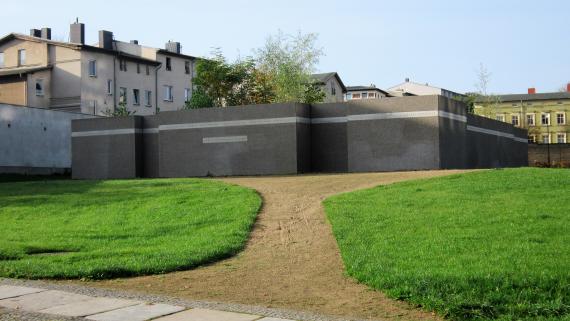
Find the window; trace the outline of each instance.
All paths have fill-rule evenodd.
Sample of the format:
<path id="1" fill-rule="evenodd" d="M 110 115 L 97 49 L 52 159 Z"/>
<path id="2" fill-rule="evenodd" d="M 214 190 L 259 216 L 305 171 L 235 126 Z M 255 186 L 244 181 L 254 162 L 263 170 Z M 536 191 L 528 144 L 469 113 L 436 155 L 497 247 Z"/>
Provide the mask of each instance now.
<path id="1" fill-rule="evenodd" d="M 190 61 L 185 61 L 185 74 L 190 74 Z"/>
<path id="2" fill-rule="evenodd" d="M 541 116 L 541 124 L 544 125 L 550 125 L 550 114 L 548 113 L 542 113 Z"/>
<path id="3" fill-rule="evenodd" d="M 366 92 L 364 93 L 361 94 L 362 99 L 367 99 L 367 93 Z"/>
<path id="4" fill-rule="evenodd" d="M 550 142 L 550 136 L 547 134 L 543 134 L 542 137 L 542 143 L 547 144 L 551 143 Z"/>
<path id="5" fill-rule="evenodd" d="M 152 92 L 148 90 L 145 90 L 145 106 L 150 107 L 152 106 Z"/>
<path id="6" fill-rule="evenodd" d="M 511 114 L 511 124 L 514 126 L 519 126 L 519 115 L 517 115 L 513 114 L 512 116 Z"/>
<path id="7" fill-rule="evenodd" d="M 108 81 L 107 79 L 107 94 L 109 95 L 113 95 L 113 81 L 109 79 Z"/>
<path id="8" fill-rule="evenodd" d="M 164 100 L 172 102 L 173 100 L 173 87 L 171 86 L 164 86 Z"/>
<path id="9" fill-rule="evenodd" d="M 146 75 L 149 75 L 150 73 L 150 68 L 147 64 L 146 66 Z"/>
<path id="10" fill-rule="evenodd" d="M 496 115 L 496 120 L 498 121 L 505 122 L 505 115 L 501 115 L 503 114 L 499 115 Z"/>
<path id="11" fill-rule="evenodd" d="M 566 143 L 566 133 L 558 133 L 557 136 L 557 143 L 561 144 Z"/>
<path id="12" fill-rule="evenodd" d="M 185 88 L 184 92 L 185 102 L 186 102 L 190 101 L 191 97 L 191 89 L 187 88 Z"/>
<path id="13" fill-rule="evenodd" d="M 351 100 L 352 98 L 352 93 L 347 93 L 346 96 L 346 100 Z"/>
<path id="14" fill-rule="evenodd" d="M 354 93 L 352 96 L 353 99 L 359 99 L 361 98 L 361 94 L 359 93 Z"/>
<path id="15" fill-rule="evenodd" d="M 166 69 L 167 71 L 171 71 L 172 70 L 171 59 L 170 57 L 166 57 Z"/>
<path id="16" fill-rule="evenodd" d="M 371 98 L 375 98 L 376 96 L 376 94 L 374 93 L 368 93 L 368 97 Z"/>
<path id="17" fill-rule="evenodd" d="M 127 88 L 121 87 L 120 86 L 120 90 L 119 103 L 127 103 Z"/>
<path id="18" fill-rule="evenodd" d="M 140 93 L 139 89 L 133 89 L 133 105 L 140 105 Z"/>
<path id="19" fill-rule="evenodd" d="M 88 65 L 89 71 L 89 76 L 92 77 L 96 77 L 97 75 L 96 61 L 94 60 L 90 60 Z"/>
<path id="20" fill-rule="evenodd" d="M 333 82 L 331 85 L 331 95 L 336 95 L 336 88 Z"/>
<path id="21" fill-rule="evenodd" d="M 3 68 L 4 66 L 4 53 L 2 52 L 0 52 L 0 68 Z"/>
<path id="22" fill-rule="evenodd" d="M 127 63 L 124 59 L 120 59 L 119 62 L 120 66 L 120 70 L 126 72 L 127 70 Z"/>
<path id="23" fill-rule="evenodd" d="M 137 74 L 140 74 L 140 65 L 141 64 L 137 63 L 136 68 Z"/>
<path id="24" fill-rule="evenodd" d="M 43 79 L 38 79 L 37 78 L 35 87 L 36 95 L 37 96 L 44 96 L 44 90 L 43 83 Z"/>
<path id="25" fill-rule="evenodd" d="M 536 143 L 536 135 L 532 134 L 528 135 L 528 143 Z"/>
<path id="26" fill-rule="evenodd" d="M 532 114 L 528 114 L 526 115 L 527 125 L 530 126 L 535 126 L 535 115 L 533 112 Z"/>
<path id="27" fill-rule="evenodd" d="M 26 64 L 26 51 L 24 49 L 20 49 L 19 51 L 18 49 L 18 66 L 22 66 Z"/>
<path id="28" fill-rule="evenodd" d="M 565 118 L 565 113 L 561 112 L 559 112 L 555 115 L 557 115 L 557 124 L 560 125 L 564 125 L 566 123 Z"/>

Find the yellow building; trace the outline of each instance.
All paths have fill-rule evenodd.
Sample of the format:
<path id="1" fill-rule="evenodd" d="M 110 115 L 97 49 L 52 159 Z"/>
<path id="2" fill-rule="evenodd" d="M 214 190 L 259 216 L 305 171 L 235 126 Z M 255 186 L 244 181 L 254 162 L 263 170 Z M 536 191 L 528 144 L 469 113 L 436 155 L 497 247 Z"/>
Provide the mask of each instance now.
<path id="1" fill-rule="evenodd" d="M 568 119 L 570 112 L 570 85 L 569 83 L 566 92 L 544 93 L 537 93 L 533 88 L 529 88 L 528 94 L 520 94 L 504 95 L 482 98 L 475 102 L 474 112 L 479 115 L 510 123 L 518 127 L 528 129 L 529 142 L 542 144 L 555 143 L 568 143 L 570 139 L 570 125 Z"/>

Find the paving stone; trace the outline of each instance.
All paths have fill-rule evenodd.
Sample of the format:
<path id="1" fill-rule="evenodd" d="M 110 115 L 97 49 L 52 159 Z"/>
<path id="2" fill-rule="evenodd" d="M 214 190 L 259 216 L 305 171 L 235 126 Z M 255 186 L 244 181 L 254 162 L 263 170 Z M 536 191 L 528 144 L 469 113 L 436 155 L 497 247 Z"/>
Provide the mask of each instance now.
<path id="1" fill-rule="evenodd" d="M 68 316 L 78 317 L 92 315 L 114 310 L 143 303 L 139 301 L 110 298 L 105 298 L 99 297 L 97 298 L 93 298 L 88 300 L 54 307 L 39 311 L 39 312 L 44 313 L 54 314 Z"/>
<path id="2" fill-rule="evenodd" d="M 295 320 L 285 319 L 269 317 L 265 317 L 267 318 L 263 318 L 256 321 L 293 321 Z"/>
<path id="3" fill-rule="evenodd" d="M 50 291 L 45 291 L 12 298 L 0 300 L 0 306 L 8 308 L 35 312 L 57 306 L 85 301 L 93 298 L 93 297 L 55 290 L 48 290 Z"/>
<path id="4" fill-rule="evenodd" d="M 4 285 L 0 285 L 0 299 L 5 299 L 24 295 L 29 294 L 41 292 L 47 290 L 43 289 L 26 287 L 16 286 Z"/>
<path id="5" fill-rule="evenodd" d="M 181 311 L 185 309 L 184 307 L 162 304 L 141 304 L 127 307 L 98 314 L 91 315 L 86 317 L 87 319 L 101 321 L 142 321 L 151 319 Z"/>
<path id="6" fill-rule="evenodd" d="M 197 308 L 178 313 L 165 317 L 154 320 L 157 321 L 223 321 L 251 321 L 256 320 L 260 318 L 260 316 L 247 314 L 228 312 L 212 310 L 204 309 L 199 309 Z"/>

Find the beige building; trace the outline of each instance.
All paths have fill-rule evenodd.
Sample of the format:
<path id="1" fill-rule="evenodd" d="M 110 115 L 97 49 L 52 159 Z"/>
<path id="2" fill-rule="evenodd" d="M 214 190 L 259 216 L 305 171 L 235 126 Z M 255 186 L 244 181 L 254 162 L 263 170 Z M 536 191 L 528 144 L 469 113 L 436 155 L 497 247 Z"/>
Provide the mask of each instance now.
<path id="1" fill-rule="evenodd" d="M 192 94 L 192 80 L 194 72 L 195 57 L 180 54 L 180 43 L 168 42 L 165 49 L 152 48 L 140 46 L 135 40 L 127 43 L 114 40 L 111 32 L 99 31 L 99 42 L 95 45 L 85 45 L 84 24 L 75 23 L 70 26 L 70 42 L 51 41 L 49 27 L 41 30 L 32 29 L 29 36 L 13 33 L 0 39 L 0 103 L 52 109 L 60 109 L 98 115 L 108 115 L 120 104 L 124 103 L 128 110 L 140 115 L 154 114 L 160 111 L 181 109 Z"/>
<path id="2" fill-rule="evenodd" d="M 465 95 L 456 92 L 438 87 L 432 86 L 427 83 L 423 84 L 410 81 L 407 77 L 404 82 L 398 85 L 388 88 L 388 92 L 393 92 L 396 96 L 398 93 L 403 94 L 409 94 L 418 96 L 431 95 L 439 95 L 450 98 L 461 97 Z"/>
<path id="3" fill-rule="evenodd" d="M 343 102 L 345 93 L 347 89 L 341 79 L 337 72 L 330 72 L 329 73 L 313 74 L 312 77 L 314 80 L 321 88 L 325 94 L 324 103 L 338 102 Z"/>
<path id="4" fill-rule="evenodd" d="M 391 97 L 391 95 L 387 92 L 378 88 L 374 84 L 369 86 L 348 86 L 345 98 L 346 101 L 354 100 L 367 99 L 381 99 L 387 97 Z"/>

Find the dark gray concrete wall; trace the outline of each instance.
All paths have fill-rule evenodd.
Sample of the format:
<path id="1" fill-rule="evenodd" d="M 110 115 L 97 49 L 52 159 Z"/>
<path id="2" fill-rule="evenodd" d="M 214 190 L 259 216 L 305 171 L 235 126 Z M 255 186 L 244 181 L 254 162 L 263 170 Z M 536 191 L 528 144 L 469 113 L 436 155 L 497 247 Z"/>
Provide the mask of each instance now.
<path id="1" fill-rule="evenodd" d="M 143 121 L 142 116 L 130 116 L 99 119 L 90 119 L 76 120 L 72 122 L 72 177 L 78 179 L 136 178 L 141 177 L 143 173 L 142 150 L 143 139 L 142 135 Z"/>
<path id="2" fill-rule="evenodd" d="M 529 166 L 543 166 L 548 165 L 550 154 L 550 166 L 559 166 L 567 168 L 570 168 L 570 144 L 528 144 L 528 162 Z"/>
<path id="3" fill-rule="evenodd" d="M 439 123 L 439 148 L 440 168 L 445 169 L 460 169 L 468 167 L 467 160 L 467 141 L 466 132 L 467 112 L 466 105 L 451 99 L 439 96 L 438 108 L 440 112 Z"/>
<path id="4" fill-rule="evenodd" d="M 316 172 L 348 172 L 348 152 L 347 129 L 347 109 L 345 105 L 341 103 L 326 103 L 324 104 L 316 104 L 312 106 L 311 111 L 311 166 L 311 171 Z"/>

